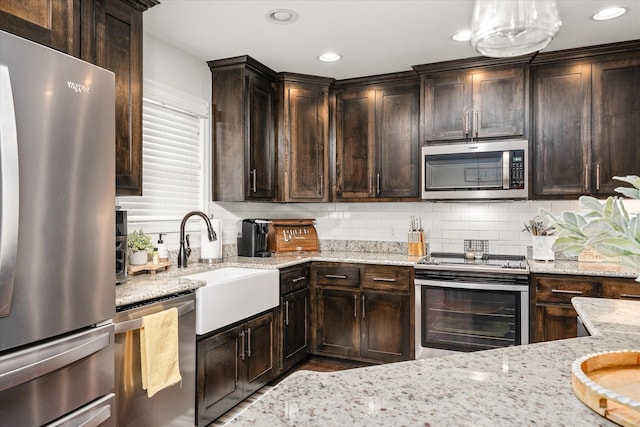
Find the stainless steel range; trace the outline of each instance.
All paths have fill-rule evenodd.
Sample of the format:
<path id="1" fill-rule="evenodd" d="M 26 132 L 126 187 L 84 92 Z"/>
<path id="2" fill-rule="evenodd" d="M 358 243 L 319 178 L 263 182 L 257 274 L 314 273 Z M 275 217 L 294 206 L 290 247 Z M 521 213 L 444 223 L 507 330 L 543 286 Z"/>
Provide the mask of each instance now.
<path id="1" fill-rule="evenodd" d="M 465 254 L 433 253 L 429 256 L 422 258 L 415 266 L 416 306 L 416 358 L 433 357 L 458 352 L 468 352 L 524 344 L 528 343 L 529 313 L 529 291 L 528 266 L 523 256 L 487 255 L 468 258 Z"/>

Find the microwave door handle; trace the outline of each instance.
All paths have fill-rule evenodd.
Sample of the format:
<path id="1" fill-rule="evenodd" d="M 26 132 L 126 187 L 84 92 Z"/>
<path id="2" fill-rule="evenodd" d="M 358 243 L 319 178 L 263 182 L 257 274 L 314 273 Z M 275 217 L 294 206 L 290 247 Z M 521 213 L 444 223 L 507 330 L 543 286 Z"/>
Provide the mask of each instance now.
<path id="1" fill-rule="evenodd" d="M 13 293 L 16 267 L 19 221 L 19 178 L 18 155 L 17 126 L 15 115 L 15 108 L 8 66 L 0 65 L 0 109 L 1 113 L 0 118 L 0 318 L 8 316 L 10 312 Z"/>
<path id="2" fill-rule="evenodd" d="M 505 151 L 501 154 L 503 154 L 503 169 L 502 178 L 503 189 L 506 190 L 510 189 L 510 151 Z"/>

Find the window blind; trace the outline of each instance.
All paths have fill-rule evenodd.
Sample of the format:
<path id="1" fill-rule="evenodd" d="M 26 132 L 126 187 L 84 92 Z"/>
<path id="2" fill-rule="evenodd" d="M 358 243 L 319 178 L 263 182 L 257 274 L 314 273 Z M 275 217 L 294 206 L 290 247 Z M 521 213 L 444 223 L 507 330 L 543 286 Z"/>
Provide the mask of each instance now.
<path id="1" fill-rule="evenodd" d="M 167 221 L 181 220 L 186 213 L 192 210 L 203 210 L 204 201 L 203 192 L 204 158 L 203 151 L 207 120 L 198 113 L 192 113 L 184 109 L 180 102 L 167 103 L 167 99 L 157 101 L 146 97 L 143 100 L 143 195 L 135 197 L 120 197 L 117 202 L 122 208 L 128 210 L 128 222 Z M 169 102 L 177 99 L 174 91 Z"/>

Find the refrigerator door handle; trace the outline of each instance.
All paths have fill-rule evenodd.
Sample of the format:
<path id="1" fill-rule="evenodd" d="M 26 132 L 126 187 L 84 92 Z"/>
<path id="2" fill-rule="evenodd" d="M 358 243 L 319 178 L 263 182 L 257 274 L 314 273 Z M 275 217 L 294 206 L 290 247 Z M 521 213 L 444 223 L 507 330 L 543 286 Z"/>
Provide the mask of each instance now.
<path id="1" fill-rule="evenodd" d="M 48 374 L 100 351 L 110 345 L 111 339 L 110 333 L 112 329 L 110 324 L 108 329 L 98 334 L 93 333 L 88 336 L 77 336 L 39 349 L 25 355 L 18 354 L 11 358 L 0 360 L 0 391 L 7 390 Z"/>
<path id="2" fill-rule="evenodd" d="M 19 178 L 17 128 L 13 96 L 8 66 L 0 65 L 0 201 L 0 317 L 7 317 L 10 312 L 14 286 L 17 252 L 19 216 Z"/>

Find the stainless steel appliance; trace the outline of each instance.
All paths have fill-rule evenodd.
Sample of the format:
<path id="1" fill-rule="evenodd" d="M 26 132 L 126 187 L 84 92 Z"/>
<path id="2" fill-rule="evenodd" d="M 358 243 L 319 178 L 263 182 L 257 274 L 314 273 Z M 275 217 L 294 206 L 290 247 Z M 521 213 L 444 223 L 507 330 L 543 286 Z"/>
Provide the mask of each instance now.
<path id="1" fill-rule="evenodd" d="M 237 237 L 237 248 L 239 256 L 254 257 L 267 257 L 271 256 L 271 252 L 267 249 L 267 240 L 270 221 L 263 219 L 243 219 L 242 224 L 241 237 Z"/>
<path id="2" fill-rule="evenodd" d="M 124 282 L 127 277 L 127 212 L 122 210 L 115 210 L 115 217 L 116 218 L 115 227 L 116 232 L 115 235 L 116 240 L 115 249 L 115 261 L 116 283 L 117 284 Z"/>
<path id="3" fill-rule="evenodd" d="M 119 307 L 114 319 L 115 331 L 116 389 L 118 426 L 154 427 L 159 426 L 195 426 L 195 396 L 196 382 L 195 369 L 196 347 L 195 320 L 195 294 L 191 292 L 180 295 L 174 295 L 127 306 Z M 140 342 L 139 336 L 143 316 L 169 309 L 174 307 L 178 310 L 179 367 L 182 378 L 181 382 L 158 392 L 152 398 L 148 398 L 146 392 L 142 387 L 141 379 Z"/>
<path id="4" fill-rule="evenodd" d="M 0 419 L 4 425 L 79 425 L 85 421 L 90 425 L 115 425 L 112 317 L 115 311 L 114 262 L 115 139 L 114 78 L 112 73 L 56 51 L 0 31 L 0 398 Z"/>
<path id="5" fill-rule="evenodd" d="M 529 342 L 529 300 L 528 267 L 523 257 L 513 256 L 485 255 L 479 259 L 467 259 L 464 254 L 434 253 L 422 259 L 415 265 L 416 306 L 415 310 L 416 340 L 416 358 L 426 358 L 458 352 L 465 352 L 525 344 Z"/>
<path id="6" fill-rule="evenodd" d="M 422 147 L 421 171 L 422 198 L 426 200 L 485 199 L 526 199 L 528 195 L 528 140 L 514 140 L 512 141 L 482 142 L 483 143 L 430 145 Z"/>

